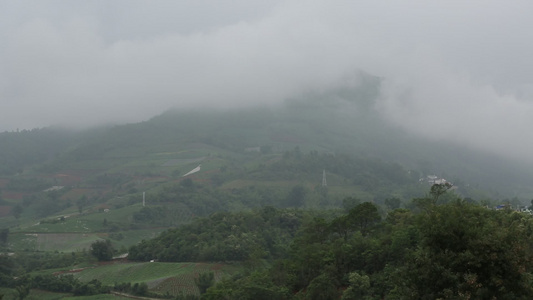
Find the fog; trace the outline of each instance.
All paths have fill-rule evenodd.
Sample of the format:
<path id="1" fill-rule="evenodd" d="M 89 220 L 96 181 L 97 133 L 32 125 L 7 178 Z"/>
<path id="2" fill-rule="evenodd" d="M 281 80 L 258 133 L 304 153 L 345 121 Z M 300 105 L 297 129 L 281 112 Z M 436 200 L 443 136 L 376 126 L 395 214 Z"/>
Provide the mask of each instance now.
<path id="1" fill-rule="evenodd" d="M 447 1 L 424 3 L 417 1 L 205 1 L 0 1 L 0 131 L 39 127 L 57 124 L 80 128 L 106 123 L 125 123 L 145 120 L 170 108 L 212 107 L 227 108 L 279 103 L 305 90 L 327 88 L 359 69 L 383 79 L 381 96 L 376 105 L 382 116 L 394 124 L 427 137 L 461 144 L 521 159 L 532 161 L 533 95 L 533 39 L 531 35 L 533 3 L 526 1 L 485 1 L 481 2 Z"/>

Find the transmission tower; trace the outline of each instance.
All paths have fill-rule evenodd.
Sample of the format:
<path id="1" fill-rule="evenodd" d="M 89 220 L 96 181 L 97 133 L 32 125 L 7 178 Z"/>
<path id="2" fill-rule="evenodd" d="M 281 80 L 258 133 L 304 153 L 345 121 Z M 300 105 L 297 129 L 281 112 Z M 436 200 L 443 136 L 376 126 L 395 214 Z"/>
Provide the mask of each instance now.
<path id="1" fill-rule="evenodd" d="M 325 168 L 323 171 L 322 185 L 323 187 L 327 187 L 326 175 Z"/>

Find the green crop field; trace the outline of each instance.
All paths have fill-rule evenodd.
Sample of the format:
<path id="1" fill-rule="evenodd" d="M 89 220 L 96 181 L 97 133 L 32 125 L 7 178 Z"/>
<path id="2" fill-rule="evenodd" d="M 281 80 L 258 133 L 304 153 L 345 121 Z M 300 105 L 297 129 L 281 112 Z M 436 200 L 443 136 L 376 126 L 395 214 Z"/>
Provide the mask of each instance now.
<path id="1" fill-rule="evenodd" d="M 80 280 L 87 282 L 94 279 L 99 279 L 104 285 L 110 285 L 127 282 L 134 283 L 139 283 L 143 282 L 147 283 L 151 291 L 163 294 L 168 293 L 176 295 L 180 292 L 195 294 L 199 293 L 193 280 L 199 273 L 210 272 L 214 272 L 217 281 L 227 275 L 234 273 L 241 268 L 235 265 L 230 265 L 210 263 L 172 263 L 148 262 L 146 263 L 120 263 L 103 265 L 93 268 L 88 268 L 82 271 L 72 274 Z"/>

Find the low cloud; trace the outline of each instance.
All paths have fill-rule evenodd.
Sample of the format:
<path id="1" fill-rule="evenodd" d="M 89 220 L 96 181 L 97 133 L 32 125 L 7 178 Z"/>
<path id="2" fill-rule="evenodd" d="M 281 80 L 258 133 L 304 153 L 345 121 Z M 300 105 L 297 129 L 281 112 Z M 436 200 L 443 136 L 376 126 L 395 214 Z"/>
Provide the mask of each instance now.
<path id="1" fill-rule="evenodd" d="M 55 124 L 85 127 L 107 122 L 121 123 L 145 120 L 169 108 L 212 107 L 227 108 L 281 102 L 305 89 L 329 87 L 354 70 L 361 70 L 383 78 L 382 95 L 377 105 L 383 116 L 394 124 L 428 137 L 447 140 L 506 155 L 532 160 L 529 128 L 532 128 L 533 68 L 529 67 L 533 44 L 528 32 L 533 22 L 528 14 L 533 5 L 529 1 L 469 3 L 444 1 L 434 3 L 373 1 L 369 3 L 349 1 L 267 1 L 252 5 L 247 1 L 213 3 L 204 1 L 187 4 L 170 1 L 151 2 L 129 1 L 80 3 L 64 1 L 44 1 L 31 9 L 23 2 L 3 3 L 4 9 L 0 9 L 0 37 L 5 42 L 0 47 L 0 130 L 40 127 Z"/>

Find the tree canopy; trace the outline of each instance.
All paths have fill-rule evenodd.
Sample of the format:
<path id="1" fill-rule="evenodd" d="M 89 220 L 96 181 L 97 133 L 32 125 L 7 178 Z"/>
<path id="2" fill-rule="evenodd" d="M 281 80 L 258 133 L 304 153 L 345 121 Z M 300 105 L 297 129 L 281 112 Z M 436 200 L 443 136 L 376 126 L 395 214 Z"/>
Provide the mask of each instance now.
<path id="1" fill-rule="evenodd" d="M 91 244 L 91 248 L 90 250 L 92 255 L 98 259 L 100 261 L 107 261 L 111 260 L 113 256 L 114 250 L 109 240 L 99 240 Z"/>

